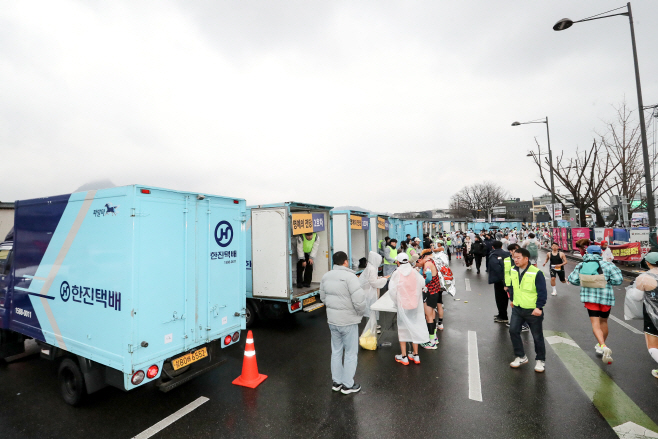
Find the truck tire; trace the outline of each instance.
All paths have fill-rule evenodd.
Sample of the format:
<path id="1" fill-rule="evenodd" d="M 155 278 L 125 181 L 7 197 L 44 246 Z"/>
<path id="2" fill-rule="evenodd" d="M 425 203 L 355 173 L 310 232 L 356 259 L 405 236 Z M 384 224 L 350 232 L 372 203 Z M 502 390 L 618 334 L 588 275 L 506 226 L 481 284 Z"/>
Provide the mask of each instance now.
<path id="1" fill-rule="evenodd" d="M 251 328 L 255 323 L 257 319 L 257 315 L 253 306 L 249 303 L 247 303 L 246 306 L 246 324 L 247 328 Z"/>
<path id="2" fill-rule="evenodd" d="M 80 404 L 86 394 L 84 378 L 79 366 L 75 360 L 70 358 L 65 358 L 61 363 L 59 367 L 58 376 L 60 383 L 60 388 L 61 394 L 66 403 L 73 406 L 76 406 Z"/>

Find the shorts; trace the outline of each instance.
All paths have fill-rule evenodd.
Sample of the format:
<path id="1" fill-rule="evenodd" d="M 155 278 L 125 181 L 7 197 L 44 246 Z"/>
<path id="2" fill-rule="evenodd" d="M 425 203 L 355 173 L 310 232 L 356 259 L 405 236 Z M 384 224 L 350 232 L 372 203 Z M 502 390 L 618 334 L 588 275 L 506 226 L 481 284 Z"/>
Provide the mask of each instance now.
<path id="1" fill-rule="evenodd" d="M 586 302 L 584 305 L 587 310 L 590 317 L 608 318 L 612 307 L 608 305 L 604 305 L 596 303 Z"/>
<path id="2" fill-rule="evenodd" d="M 424 293 L 424 303 L 431 308 L 436 308 L 438 303 L 438 301 L 440 294 L 432 294 Z"/>
<path id="3" fill-rule="evenodd" d="M 644 324 L 643 329 L 645 333 L 658 337 L 658 329 L 654 324 L 650 317 L 646 311 L 646 309 L 643 305 L 643 310 Z"/>
<path id="4" fill-rule="evenodd" d="M 564 269 L 558 270 L 551 269 L 550 272 L 550 277 L 552 278 L 559 277 L 560 281 L 564 283 L 565 281 L 565 271 Z"/>

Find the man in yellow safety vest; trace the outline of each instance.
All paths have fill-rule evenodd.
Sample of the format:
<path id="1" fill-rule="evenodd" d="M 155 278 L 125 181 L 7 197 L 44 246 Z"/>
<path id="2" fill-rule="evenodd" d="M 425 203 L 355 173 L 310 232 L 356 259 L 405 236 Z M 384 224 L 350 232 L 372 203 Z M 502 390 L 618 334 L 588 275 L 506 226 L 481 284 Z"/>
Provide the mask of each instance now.
<path id="1" fill-rule="evenodd" d="M 397 240 L 395 239 L 391 239 L 384 252 L 384 256 L 383 275 L 387 276 L 393 273 L 397 267 L 397 248 L 396 250 Z"/>
<path id="2" fill-rule="evenodd" d="M 514 259 L 515 267 L 510 271 L 511 285 L 508 289 L 511 301 L 512 313 L 509 331 L 516 359 L 509 365 L 513 368 L 517 368 L 528 362 L 521 337 L 521 327 L 524 322 L 528 324 L 533 337 L 536 355 L 535 372 L 545 372 L 545 344 L 543 334 L 543 308 L 547 300 L 546 282 L 542 271 L 529 263 L 530 254 L 527 249 L 519 248 L 514 251 Z"/>
<path id="3" fill-rule="evenodd" d="M 297 268 L 297 288 L 310 287 L 312 279 L 314 260 L 317 254 L 319 245 L 319 241 L 317 238 L 317 233 L 306 233 L 297 237 L 297 253 L 298 257 Z"/>

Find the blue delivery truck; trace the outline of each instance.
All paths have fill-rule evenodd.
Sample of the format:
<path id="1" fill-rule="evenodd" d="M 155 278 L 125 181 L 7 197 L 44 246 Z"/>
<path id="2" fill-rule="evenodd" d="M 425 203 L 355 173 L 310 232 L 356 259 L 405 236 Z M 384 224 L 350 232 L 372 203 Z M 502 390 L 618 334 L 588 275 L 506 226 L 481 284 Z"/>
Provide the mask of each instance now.
<path id="1" fill-rule="evenodd" d="M 239 341 L 240 330 L 245 328 L 245 234 L 246 206 L 244 200 L 133 185 L 16 202 L 13 244 L 10 258 L 5 258 L 4 273 L 0 278 L 0 358 L 21 353 L 26 338 L 37 340 L 43 358 L 59 361 L 59 377 L 62 396 L 71 405 L 77 405 L 86 395 L 110 385 L 126 391 L 153 381 L 161 391 L 167 391 L 223 363 L 221 350 Z"/>
<path id="2" fill-rule="evenodd" d="M 248 210 L 247 233 L 247 285 L 246 292 L 247 300 L 246 311 L 247 326 L 251 327 L 260 318 L 279 318 L 301 312 L 312 312 L 325 306 L 319 301 L 319 287 L 322 276 L 331 270 L 331 257 L 333 245 L 331 207 L 297 202 L 285 202 L 273 204 L 250 206 Z M 305 233 L 312 233 L 314 262 L 311 283 L 303 287 L 297 284 L 297 276 L 300 265 L 299 243 Z"/>

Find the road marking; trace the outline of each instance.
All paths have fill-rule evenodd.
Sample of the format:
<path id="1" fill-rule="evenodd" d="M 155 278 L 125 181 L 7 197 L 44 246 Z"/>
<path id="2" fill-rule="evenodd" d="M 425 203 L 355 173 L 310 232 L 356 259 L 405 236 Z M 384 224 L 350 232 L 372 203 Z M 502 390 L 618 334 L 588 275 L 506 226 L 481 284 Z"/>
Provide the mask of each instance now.
<path id="1" fill-rule="evenodd" d="M 610 314 L 609 318 L 615 321 L 627 329 L 628 329 L 632 332 L 637 334 L 642 335 L 645 333 L 637 329 L 618 318 Z"/>
<path id="2" fill-rule="evenodd" d="M 477 342 L 477 335 L 475 331 L 468 331 L 468 360 L 469 382 L 469 399 L 482 402 L 481 384 L 479 362 Z"/>
<path id="3" fill-rule="evenodd" d="M 565 333 L 554 331 L 544 331 L 545 338 L 585 393 L 620 438 L 627 439 L 658 438 L 658 425 L 652 421 L 590 357 Z"/>
<path id="4" fill-rule="evenodd" d="M 133 437 L 133 439 L 145 439 L 149 438 L 175 422 L 184 416 L 188 414 L 209 400 L 209 398 L 203 397 L 199 397 L 194 401 L 179 410 L 141 433 Z"/>
<path id="5" fill-rule="evenodd" d="M 471 291 L 470 281 L 469 279 L 465 279 L 465 287 L 466 291 Z"/>

